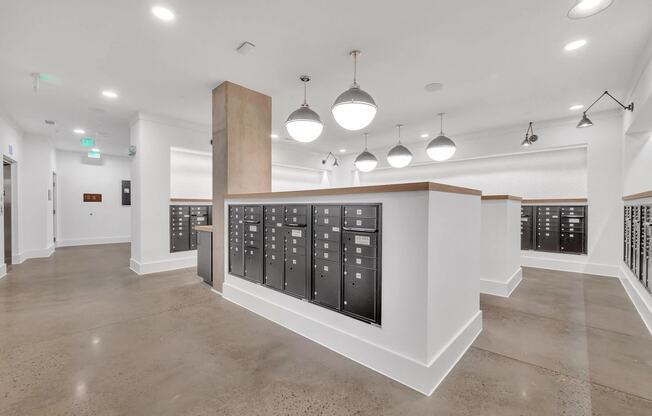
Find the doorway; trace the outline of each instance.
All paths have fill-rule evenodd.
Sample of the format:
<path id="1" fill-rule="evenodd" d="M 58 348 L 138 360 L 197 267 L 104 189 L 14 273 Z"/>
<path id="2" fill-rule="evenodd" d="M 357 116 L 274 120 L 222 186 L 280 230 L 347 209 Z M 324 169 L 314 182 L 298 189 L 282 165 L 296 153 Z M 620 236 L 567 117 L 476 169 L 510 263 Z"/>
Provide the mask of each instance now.
<path id="1" fill-rule="evenodd" d="M 5 160 L 3 162 L 3 194 L 4 230 L 4 261 L 7 266 L 12 265 L 12 185 L 12 167 L 10 163 Z"/>

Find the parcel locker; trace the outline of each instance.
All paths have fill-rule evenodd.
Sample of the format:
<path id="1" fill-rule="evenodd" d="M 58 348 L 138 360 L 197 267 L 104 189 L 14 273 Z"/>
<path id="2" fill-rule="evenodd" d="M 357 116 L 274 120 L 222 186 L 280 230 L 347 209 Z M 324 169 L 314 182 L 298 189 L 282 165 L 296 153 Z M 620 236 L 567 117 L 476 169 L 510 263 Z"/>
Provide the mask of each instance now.
<path id="1" fill-rule="evenodd" d="M 560 209 L 561 223 L 560 246 L 560 251 L 567 253 L 581 254 L 586 252 L 586 211 L 584 206 L 562 206 Z"/>
<path id="2" fill-rule="evenodd" d="M 264 283 L 269 286 L 282 291 L 284 287 L 284 270 L 285 264 L 283 251 L 276 252 L 275 250 L 271 252 L 266 252 L 265 257 L 265 276 Z"/>
<path id="3" fill-rule="evenodd" d="M 319 259 L 315 259 L 314 266 L 313 295 L 313 300 L 318 303 L 322 304 L 335 309 L 340 309 L 341 290 L 342 282 L 342 276 L 341 263 L 337 262 Z"/>
<path id="4" fill-rule="evenodd" d="M 630 258 L 631 236 L 631 206 L 624 206 L 624 225 L 623 248 L 623 259 L 628 268 L 631 266 Z"/>
<path id="5" fill-rule="evenodd" d="M 263 263 L 262 248 L 245 247 L 244 262 L 244 272 L 243 276 L 248 279 L 255 282 L 259 283 L 263 283 Z"/>
<path id="6" fill-rule="evenodd" d="M 229 246 L 229 273 L 237 276 L 244 277 L 244 251 L 243 247 L 239 246 Z"/>
<path id="7" fill-rule="evenodd" d="M 343 310 L 358 317 L 374 322 L 378 320 L 377 299 L 377 275 L 375 270 L 354 266 L 344 265 L 344 272 L 343 297 Z"/>
<path id="8" fill-rule="evenodd" d="M 307 271 L 306 256 L 299 254 L 292 254 L 286 253 L 285 270 L 285 283 L 284 287 L 287 292 L 299 297 L 306 297 L 307 283 Z"/>
<path id="9" fill-rule="evenodd" d="M 579 233 L 570 233 L 561 232 L 560 249 L 561 252 L 576 253 L 584 253 L 584 239 L 583 234 Z"/>
<path id="10" fill-rule="evenodd" d="M 533 225 L 534 227 L 533 206 L 522 206 L 521 209 L 520 232 L 521 234 L 521 250 L 529 250 L 533 248 Z"/>

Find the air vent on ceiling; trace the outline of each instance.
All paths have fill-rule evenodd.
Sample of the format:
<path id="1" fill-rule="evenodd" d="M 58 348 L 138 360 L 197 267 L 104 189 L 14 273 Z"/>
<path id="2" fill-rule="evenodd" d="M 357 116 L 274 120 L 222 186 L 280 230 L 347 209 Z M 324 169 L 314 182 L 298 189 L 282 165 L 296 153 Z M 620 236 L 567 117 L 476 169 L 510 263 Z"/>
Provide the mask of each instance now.
<path id="1" fill-rule="evenodd" d="M 45 124 L 50 125 L 54 125 L 56 124 L 55 121 L 51 120 L 45 120 Z"/>

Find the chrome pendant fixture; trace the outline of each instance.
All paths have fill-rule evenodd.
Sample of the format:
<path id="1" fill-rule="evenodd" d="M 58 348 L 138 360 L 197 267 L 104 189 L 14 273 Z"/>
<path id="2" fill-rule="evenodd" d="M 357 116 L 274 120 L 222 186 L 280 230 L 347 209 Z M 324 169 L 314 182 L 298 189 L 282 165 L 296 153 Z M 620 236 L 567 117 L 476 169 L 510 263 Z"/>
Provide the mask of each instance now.
<path id="1" fill-rule="evenodd" d="M 589 17 L 597 14 L 603 11 L 609 7 L 614 3 L 614 0 L 576 0 L 573 5 L 568 12 L 567 15 L 570 19 L 581 19 Z"/>
<path id="2" fill-rule="evenodd" d="M 401 136 L 400 132 L 402 125 L 398 123 L 397 127 L 398 131 L 398 144 L 391 149 L 390 150 L 387 155 L 387 160 L 390 165 L 395 168 L 401 168 L 405 167 L 411 163 L 413 156 L 409 149 L 402 145 L 401 140 Z"/>
<path id="3" fill-rule="evenodd" d="M 311 81 L 309 75 L 303 75 L 299 78 L 304 84 L 304 100 L 300 108 L 291 113 L 285 124 L 288 132 L 291 137 L 298 142 L 307 143 L 316 140 L 321 134 L 323 130 L 323 124 L 318 114 L 307 105 L 306 94 L 307 82 Z"/>
<path id="4" fill-rule="evenodd" d="M 378 163 L 377 159 L 373 154 L 368 151 L 367 146 L 367 139 L 368 133 L 363 133 L 365 145 L 364 151 L 357 156 L 354 162 L 357 169 L 362 172 L 369 172 L 373 171 L 376 167 Z"/>
<path id="5" fill-rule="evenodd" d="M 440 135 L 431 141 L 428 145 L 426 149 L 428 155 L 432 160 L 439 161 L 444 161 L 450 159 L 456 151 L 456 145 L 451 139 L 444 135 L 443 130 L 443 117 L 444 113 L 437 113 L 440 117 Z"/>
<path id="6" fill-rule="evenodd" d="M 525 147 L 528 147 L 538 140 L 538 135 L 534 134 L 533 129 L 533 122 L 530 122 L 525 134 L 525 138 L 521 145 Z"/>
<path id="7" fill-rule="evenodd" d="M 375 117 L 377 111 L 377 107 L 374 100 L 368 93 L 361 89 L 357 81 L 357 57 L 361 52 L 358 50 L 354 50 L 349 53 L 353 56 L 354 62 L 354 72 L 353 83 L 351 87 L 337 97 L 332 107 L 332 113 L 337 123 L 345 129 L 353 131 L 361 130 L 369 125 Z"/>

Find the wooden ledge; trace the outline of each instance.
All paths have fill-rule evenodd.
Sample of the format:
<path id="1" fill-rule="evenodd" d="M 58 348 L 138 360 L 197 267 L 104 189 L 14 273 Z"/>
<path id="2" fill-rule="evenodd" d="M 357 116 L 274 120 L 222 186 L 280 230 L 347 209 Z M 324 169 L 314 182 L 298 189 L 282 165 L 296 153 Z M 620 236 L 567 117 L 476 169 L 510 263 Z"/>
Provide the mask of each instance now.
<path id="1" fill-rule="evenodd" d="M 623 201 L 630 201 L 640 199 L 648 198 L 652 198 L 652 191 L 648 191 L 646 192 L 642 192 L 640 193 L 623 196 Z"/>
<path id="2" fill-rule="evenodd" d="M 212 199 L 200 198 L 170 198 L 170 202 L 195 202 L 212 203 Z"/>
<path id="3" fill-rule="evenodd" d="M 194 227 L 194 229 L 197 231 L 209 232 L 213 232 L 213 226 L 211 225 L 199 225 Z"/>
<path id="4" fill-rule="evenodd" d="M 588 198 L 544 198 L 542 199 L 526 199 L 522 200 L 522 204 L 546 204 L 567 203 L 575 203 L 584 204 L 588 203 Z"/>
<path id="5" fill-rule="evenodd" d="M 293 197 L 318 196 L 335 195 L 348 195 L 353 194 L 376 193 L 406 192 L 415 191 L 432 191 L 481 196 L 481 191 L 473 189 L 429 182 L 418 182 L 412 183 L 365 186 L 317 189 L 307 190 L 256 193 L 228 194 L 224 198 L 229 199 L 258 198 Z"/>
<path id="6" fill-rule="evenodd" d="M 481 199 L 484 200 L 505 200 L 522 201 L 523 198 L 517 196 L 509 195 L 482 195 Z"/>

